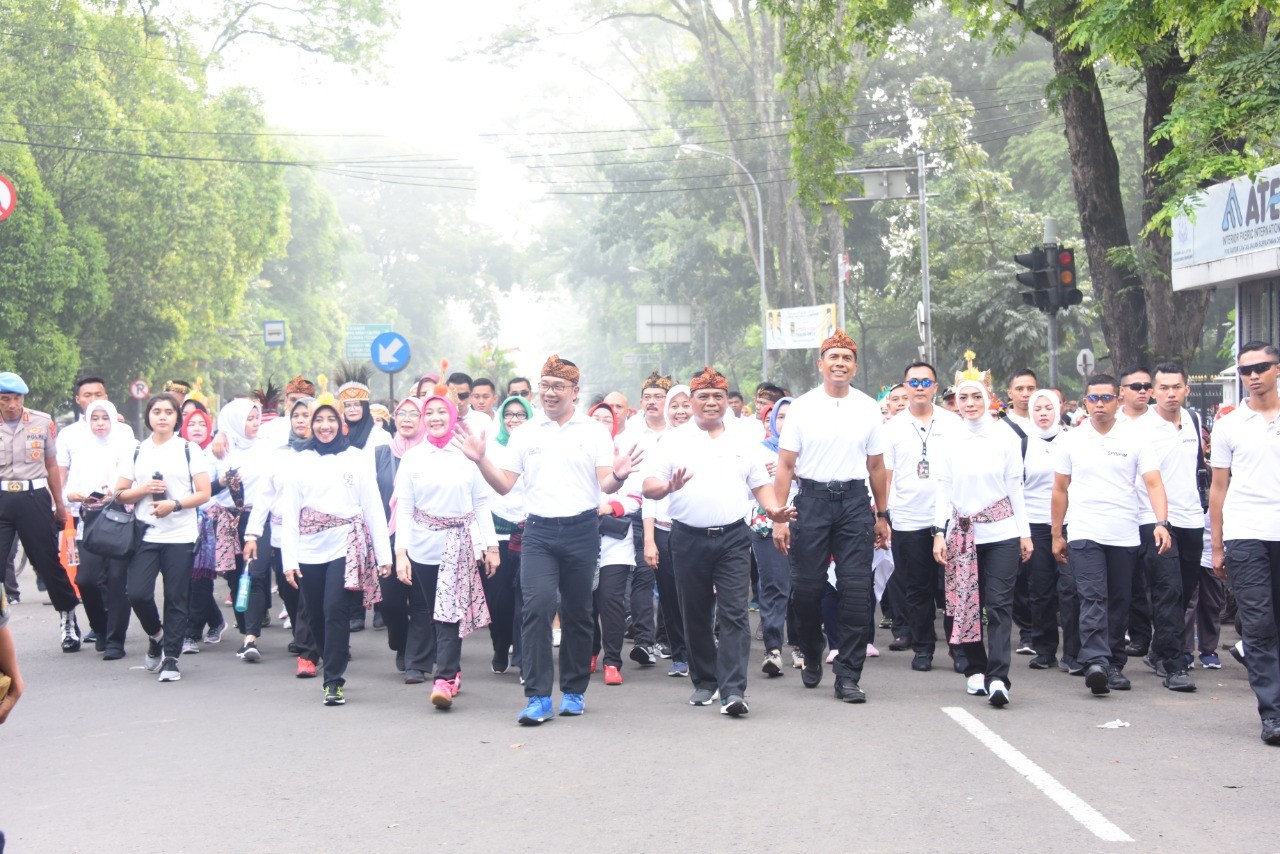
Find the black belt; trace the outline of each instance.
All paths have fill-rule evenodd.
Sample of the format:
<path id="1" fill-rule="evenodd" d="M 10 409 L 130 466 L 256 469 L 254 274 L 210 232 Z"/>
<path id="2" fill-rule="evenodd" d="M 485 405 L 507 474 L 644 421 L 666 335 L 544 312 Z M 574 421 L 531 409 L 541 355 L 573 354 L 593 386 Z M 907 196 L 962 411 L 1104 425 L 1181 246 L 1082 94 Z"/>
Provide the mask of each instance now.
<path id="1" fill-rule="evenodd" d="M 811 497 L 828 500 L 841 500 L 851 493 L 866 497 L 867 493 L 865 480 L 831 481 L 822 482 L 799 477 L 800 489 L 799 494 Z"/>
<path id="2" fill-rule="evenodd" d="M 736 521 L 723 526 L 709 527 L 704 528 L 689 525 L 673 519 L 671 529 L 697 535 L 711 537 L 719 537 L 745 526 L 745 522 L 741 520 Z"/>
<path id="3" fill-rule="evenodd" d="M 538 524 L 556 524 L 563 525 L 576 523 L 595 518 L 598 514 L 598 509 L 590 509 L 574 515 L 562 517 L 546 517 L 528 513 L 526 521 Z"/>

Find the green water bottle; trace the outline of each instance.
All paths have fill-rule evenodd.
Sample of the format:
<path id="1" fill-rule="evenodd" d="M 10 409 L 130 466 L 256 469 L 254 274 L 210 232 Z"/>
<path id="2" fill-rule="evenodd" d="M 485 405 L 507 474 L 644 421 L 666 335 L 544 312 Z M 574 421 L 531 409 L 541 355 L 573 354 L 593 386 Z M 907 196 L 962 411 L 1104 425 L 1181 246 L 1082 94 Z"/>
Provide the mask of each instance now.
<path id="1" fill-rule="evenodd" d="M 234 608 L 236 612 L 244 613 L 247 609 L 249 599 L 251 580 L 249 571 L 247 565 L 240 577 Z"/>

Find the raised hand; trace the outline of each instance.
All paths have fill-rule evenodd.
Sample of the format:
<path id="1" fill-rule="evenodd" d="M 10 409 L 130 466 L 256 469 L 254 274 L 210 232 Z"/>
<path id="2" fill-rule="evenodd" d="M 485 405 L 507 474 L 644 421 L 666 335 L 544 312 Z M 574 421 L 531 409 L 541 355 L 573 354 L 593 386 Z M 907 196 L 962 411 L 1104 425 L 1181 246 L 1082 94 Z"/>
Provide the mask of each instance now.
<path id="1" fill-rule="evenodd" d="M 470 460 L 478 463 L 484 458 L 486 449 L 486 440 L 483 432 L 473 431 L 467 422 L 459 420 L 455 427 L 454 435 L 451 444 L 456 447 Z"/>
<path id="2" fill-rule="evenodd" d="M 681 489 L 692 479 L 693 475 L 688 473 L 686 468 L 682 467 L 674 470 L 668 484 L 668 494 L 673 493 Z"/>
<path id="3" fill-rule="evenodd" d="M 620 451 L 615 458 L 613 466 L 613 472 L 618 479 L 623 480 L 632 472 L 637 469 L 644 456 L 643 451 L 637 446 L 633 446 L 629 451 Z"/>

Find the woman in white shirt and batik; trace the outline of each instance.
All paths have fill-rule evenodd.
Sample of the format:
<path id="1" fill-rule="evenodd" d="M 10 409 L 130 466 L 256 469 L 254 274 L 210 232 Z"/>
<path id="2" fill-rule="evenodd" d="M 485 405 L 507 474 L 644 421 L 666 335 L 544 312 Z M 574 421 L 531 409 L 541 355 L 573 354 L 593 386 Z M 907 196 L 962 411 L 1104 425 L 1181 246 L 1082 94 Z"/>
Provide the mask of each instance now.
<path id="1" fill-rule="evenodd" d="M 956 387 L 956 398 L 963 426 L 939 459 L 934 537 L 934 557 L 945 565 L 946 611 L 953 619 L 949 643 L 962 644 L 967 658 L 967 689 L 970 694 L 986 694 L 992 706 L 1001 707 L 1008 703 L 1013 594 L 1019 563 L 1030 559 L 1032 544 L 1023 493 L 1021 450 L 989 415 L 989 399 L 984 385 L 967 379 Z M 984 610 L 988 621 L 983 625 Z"/>
<path id="2" fill-rule="evenodd" d="M 331 397 L 318 403 L 311 417 L 312 438 L 296 462 L 296 475 L 286 483 L 281 514 L 284 536 L 281 554 L 287 582 L 301 589 L 308 618 L 323 658 L 324 705 L 344 705 L 345 670 L 349 659 L 350 615 L 380 601 L 379 575 L 390 574 L 392 557 L 387 526 L 369 453 L 351 447 L 343 433 L 342 418 Z"/>

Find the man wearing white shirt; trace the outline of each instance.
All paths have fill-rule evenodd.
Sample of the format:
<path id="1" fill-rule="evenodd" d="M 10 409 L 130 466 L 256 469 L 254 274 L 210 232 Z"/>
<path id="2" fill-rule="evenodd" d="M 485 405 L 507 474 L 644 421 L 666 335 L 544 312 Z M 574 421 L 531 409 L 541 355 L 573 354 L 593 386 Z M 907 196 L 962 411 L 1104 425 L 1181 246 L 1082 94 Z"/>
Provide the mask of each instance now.
<path id="1" fill-rule="evenodd" d="M 1024 368 L 1011 375 L 1006 391 L 1009 405 L 1001 422 L 1014 433 L 1024 462 L 1029 446 L 1030 437 L 1036 434 L 1030 415 L 1029 406 L 1031 397 L 1038 389 L 1038 376 L 1029 368 Z M 1019 567 L 1014 593 L 1013 619 L 1019 630 L 1018 654 L 1034 654 L 1033 637 L 1034 632 L 1032 610 L 1030 600 L 1030 563 L 1021 563 Z"/>
<path id="2" fill-rule="evenodd" d="M 672 550 L 689 651 L 690 675 L 694 685 L 690 705 L 709 705 L 719 695 L 722 714 L 738 718 L 749 711 L 744 697 L 751 638 L 748 610 L 750 594 L 751 535 L 743 519 L 743 507 L 749 492 L 775 521 L 788 518 L 776 500 L 760 452 L 744 435 L 725 426 L 728 384 L 724 376 L 708 367 L 690 382 L 693 418 L 664 437 L 655 464 L 645 472 L 644 496 L 657 501 L 670 495 L 669 510 L 672 520 Z M 719 624 L 719 644 L 714 631 Z"/>
<path id="3" fill-rule="evenodd" d="M 1198 579 L 1203 543 L 1203 516 L 1197 483 L 1197 466 L 1201 458 L 1200 433 L 1194 418 L 1183 406 L 1189 391 L 1186 373 L 1178 363 L 1163 363 L 1154 369 L 1155 404 L 1133 422 L 1156 455 L 1167 498 L 1171 547 L 1161 555 L 1152 539 L 1156 520 L 1142 489 L 1138 489 L 1141 539 L 1141 567 L 1150 596 L 1153 631 L 1144 663 L 1156 671 L 1170 691 L 1193 692 L 1196 686 L 1189 676 L 1182 641 L 1186 609 Z"/>
<path id="4" fill-rule="evenodd" d="M 1131 657 L 1145 657 L 1151 647 L 1153 618 L 1152 597 L 1146 571 L 1139 571 L 1134 573 L 1129 620 L 1129 642 L 1126 652 Z M 1120 407 L 1116 417 L 1118 423 L 1138 420 L 1150 413 L 1151 392 L 1153 387 L 1151 374 L 1146 368 L 1136 365 L 1125 368 L 1119 376 Z"/>
<path id="5" fill-rule="evenodd" d="M 813 689 L 821 682 L 823 648 L 822 599 L 825 594 L 829 562 L 834 557 L 838 599 L 838 654 L 834 664 L 836 697 L 844 702 L 863 703 L 867 698 L 859 685 L 870 635 L 874 548 L 884 547 L 890 539 L 888 510 L 872 512 L 867 484 L 878 508 L 886 508 L 888 496 L 881 412 L 875 400 L 850 386 L 857 370 L 856 344 L 839 328 L 821 345 L 818 365 L 823 384 L 793 401 L 779 440 L 780 449 L 773 494 L 788 496 L 793 477 L 799 477 L 800 489 L 795 502 L 798 517 L 793 534 L 789 523 L 775 524 L 774 537 L 778 550 L 791 556 L 792 594 L 798 638 L 805 663 L 801 683 Z"/>
<path id="6" fill-rule="evenodd" d="M 1165 552 L 1170 544 L 1165 495 L 1155 454 L 1132 424 L 1117 424 L 1118 384 L 1110 375 L 1098 374 L 1089 378 L 1085 400 L 1090 412 L 1089 420 L 1060 440 L 1052 503 L 1053 549 L 1057 560 L 1071 574 L 1079 601 L 1080 649 L 1078 660 L 1084 667 L 1085 683 L 1096 696 L 1132 687 L 1122 671 L 1127 661 L 1125 640 L 1132 584 L 1140 538 L 1138 529 L 1136 483 L 1141 477 L 1157 519 L 1153 535 L 1158 551 Z M 1064 523 L 1072 534 L 1070 544 L 1063 537 Z"/>
<path id="7" fill-rule="evenodd" d="M 485 437 L 463 422 L 461 447 L 496 492 L 505 496 L 523 476 L 526 517 L 520 571 L 522 598 L 522 661 L 527 705 L 517 718 L 522 725 L 537 725 L 552 718 L 552 622 L 559 606 L 562 634 L 559 659 L 562 700 L 559 715 L 582 715 L 588 682 L 593 630 L 592 588 L 601 545 L 597 519 L 601 491 L 611 494 L 617 491 L 643 455 L 626 450 L 616 455 L 608 430 L 600 423 L 577 409 L 580 372 L 574 364 L 553 354 L 543 366 L 539 387 L 543 408 L 542 414 L 511 434 L 501 466 L 485 454 Z"/>
<path id="8" fill-rule="evenodd" d="M 933 557 L 933 529 L 936 495 L 936 474 L 932 468 L 946 448 L 947 439 L 961 426 L 959 417 L 934 405 L 933 398 L 937 386 L 936 372 L 931 364 L 914 361 L 905 371 L 904 383 L 909 399 L 908 408 L 889 419 L 884 428 L 885 467 L 888 472 L 894 575 L 901 574 L 906 619 L 913 656 L 911 669 L 923 672 L 931 669 L 936 643 L 935 619 L 940 567 Z"/>
<path id="9" fill-rule="evenodd" d="M 1213 569 L 1219 577 L 1228 577 L 1239 608 L 1245 650 L 1244 659 L 1262 722 L 1261 740 L 1270 745 L 1280 745 L 1280 500 L 1280 397 L 1278 390 L 1280 352 L 1274 345 L 1255 341 L 1244 344 L 1237 358 L 1237 369 L 1249 397 L 1232 412 L 1214 423 L 1211 448 L 1212 483 L 1210 497 Z"/>

